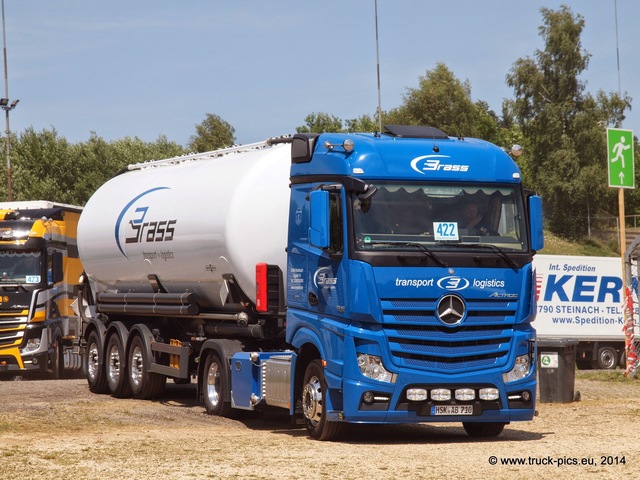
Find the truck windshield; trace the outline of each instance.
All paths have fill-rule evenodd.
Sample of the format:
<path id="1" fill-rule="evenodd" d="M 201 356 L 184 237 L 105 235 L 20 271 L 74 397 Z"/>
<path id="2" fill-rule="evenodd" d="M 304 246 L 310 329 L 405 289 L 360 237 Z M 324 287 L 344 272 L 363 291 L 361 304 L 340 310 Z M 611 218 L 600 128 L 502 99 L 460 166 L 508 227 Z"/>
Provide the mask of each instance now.
<path id="1" fill-rule="evenodd" d="M 0 283 L 9 283 L 32 284 L 40 283 L 41 279 L 41 251 L 0 251 Z"/>
<path id="2" fill-rule="evenodd" d="M 384 250 L 407 250 L 411 244 L 418 244 L 432 250 L 496 248 L 505 252 L 523 252 L 529 247 L 526 238 L 525 217 L 521 193 L 517 186 L 473 185 L 465 186 L 398 184 L 373 184 L 365 195 L 354 196 L 353 203 L 354 228 L 356 248 L 361 251 Z"/>

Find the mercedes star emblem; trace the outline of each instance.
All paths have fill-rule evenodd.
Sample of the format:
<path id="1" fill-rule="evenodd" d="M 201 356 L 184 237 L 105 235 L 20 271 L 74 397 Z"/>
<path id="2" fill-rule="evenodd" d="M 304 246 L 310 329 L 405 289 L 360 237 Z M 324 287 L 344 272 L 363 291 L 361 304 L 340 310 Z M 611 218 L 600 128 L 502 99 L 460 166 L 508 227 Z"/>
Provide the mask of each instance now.
<path id="1" fill-rule="evenodd" d="M 448 325 L 455 325 L 461 322 L 465 316 L 466 310 L 464 301 L 456 295 L 445 295 L 439 301 L 436 308 L 436 312 L 439 319 L 444 323 Z"/>

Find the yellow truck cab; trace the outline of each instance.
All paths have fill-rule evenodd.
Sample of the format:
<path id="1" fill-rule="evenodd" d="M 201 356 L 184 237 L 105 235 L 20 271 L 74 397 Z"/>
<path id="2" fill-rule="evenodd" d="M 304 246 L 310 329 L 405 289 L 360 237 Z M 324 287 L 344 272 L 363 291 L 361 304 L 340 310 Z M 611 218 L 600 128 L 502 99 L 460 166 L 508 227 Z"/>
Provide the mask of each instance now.
<path id="1" fill-rule="evenodd" d="M 76 298 L 75 285 L 82 269 L 77 250 L 76 233 L 81 207 L 45 201 L 0 202 L 0 378 L 11 378 L 33 372 L 46 373 L 53 378 L 60 378 L 65 370 L 73 371 L 82 368 L 77 341 L 81 330 L 80 320 L 73 312 L 71 305 Z"/>

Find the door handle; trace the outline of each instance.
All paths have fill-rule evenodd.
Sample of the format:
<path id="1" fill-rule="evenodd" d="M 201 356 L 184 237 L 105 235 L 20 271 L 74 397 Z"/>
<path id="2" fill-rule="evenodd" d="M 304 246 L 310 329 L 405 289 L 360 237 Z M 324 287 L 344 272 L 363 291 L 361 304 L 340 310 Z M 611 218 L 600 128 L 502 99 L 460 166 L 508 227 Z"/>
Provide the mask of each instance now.
<path id="1" fill-rule="evenodd" d="M 308 294 L 308 298 L 310 305 L 314 306 L 318 305 L 318 299 L 317 295 L 313 292 L 311 292 Z"/>

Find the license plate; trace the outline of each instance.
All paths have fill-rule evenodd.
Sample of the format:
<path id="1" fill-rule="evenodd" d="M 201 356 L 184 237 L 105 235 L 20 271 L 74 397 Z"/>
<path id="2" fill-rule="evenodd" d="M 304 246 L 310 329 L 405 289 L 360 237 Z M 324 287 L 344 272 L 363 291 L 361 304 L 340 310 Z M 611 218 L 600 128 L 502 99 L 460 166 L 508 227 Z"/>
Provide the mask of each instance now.
<path id="1" fill-rule="evenodd" d="M 473 406 L 469 405 L 447 405 L 445 406 L 432 406 L 431 411 L 431 415 L 473 415 Z"/>

